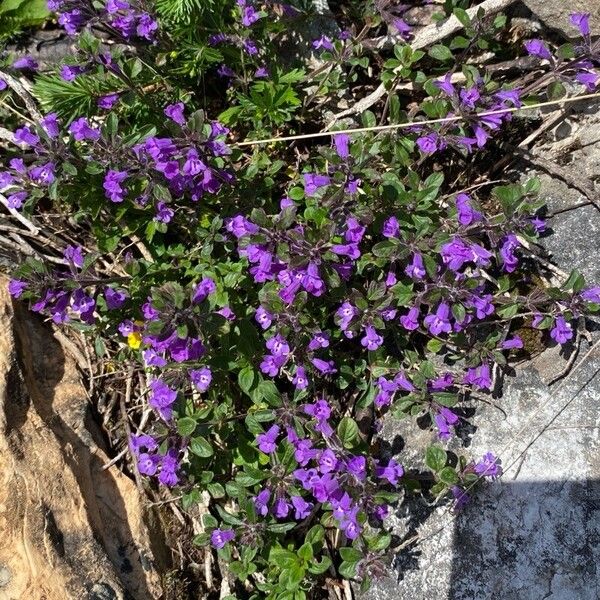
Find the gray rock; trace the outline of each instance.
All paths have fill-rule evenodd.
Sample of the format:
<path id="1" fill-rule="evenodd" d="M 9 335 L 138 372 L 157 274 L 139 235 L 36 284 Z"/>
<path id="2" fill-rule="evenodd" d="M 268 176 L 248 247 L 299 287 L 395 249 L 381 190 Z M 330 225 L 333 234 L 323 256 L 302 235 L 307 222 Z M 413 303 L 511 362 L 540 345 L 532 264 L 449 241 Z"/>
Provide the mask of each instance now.
<path id="1" fill-rule="evenodd" d="M 523 2 L 532 13 L 548 27 L 558 31 L 567 38 L 574 38 L 578 37 L 578 30 L 570 24 L 569 19 L 570 14 L 578 12 L 591 13 L 592 19 L 599 23 L 600 21 L 600 0 L 573 0 L 566 2 L 563 0 L 523 0 Z"/>

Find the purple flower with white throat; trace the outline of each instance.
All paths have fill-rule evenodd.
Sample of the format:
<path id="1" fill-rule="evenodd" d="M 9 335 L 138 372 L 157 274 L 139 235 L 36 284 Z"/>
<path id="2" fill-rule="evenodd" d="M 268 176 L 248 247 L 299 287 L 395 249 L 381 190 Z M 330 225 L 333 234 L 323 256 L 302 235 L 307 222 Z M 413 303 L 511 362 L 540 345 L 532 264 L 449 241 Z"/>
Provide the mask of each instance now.
<path id="1" fill-rule="evenodd" d="M 305 368 L 302 366 L 298 366 L 293 377 L 292 382 L 297 390 L 303 390 L 307 388 L 309 384 L 308 378 L 307 377 Z"/>
<path id="2" fill-rule="evenodd" d="M 110 169 L 107 173 L 104 179 L 103 186 L 105 192 L 105 196 L 113 202 L 118 203 L 123 202 L 125 196 L 127 192 L 121 185 L 128 177 L 128 171 L 119 171 Z"/>
<path id="3" fill-rule="evenodd" d="M 481 477 L 488 477 L 491 479 L 497 479 L 502 473 L 502 469 L 500 465 L 500 459 L 490 452 L 487 452 L 480 461 L 475 464 L 473 468 L 474 472 Z"/>
<path id="4" fill-rule="evenodd" d="M 203 367 L 199 369 L 190 370 L 189 374 L 192 382 L 198 391 L 202 392 L 206 392 L 208 389 L 212 380 L 212 373 L 210 367 Z"/>
<path id="5" fill-rule="evenodd" d="M 274 425 L 265 433 L 259 434 L 256 439 L 258 447 L 264 454 L 269 454 L 275 451 L 277 446 L 277 439 L 280 433 L 280 429 L 278 425 Z"/>
<path id="6" fill-rule="evenodd" d="M 100 133 L 98 129 L 95 129 L 90 126 L 88 121 L 84 116 L 72 122 L 69 127 L 69 131 L 73 136 L 76 141 L 84 141 L 82 140 L 97 141 L 100 137 Z"/>
<path id="7" fill-rule="evenodd" d="M 366 348 L 370 351 L 375 351 L 382 345 L 384 340 L 382 336 L 378 334 L 374 327 L 368 324 L 365 329 L 365 336 L 361 340 L 361 345 Z"/>
<path id="8" fill-rule="evenodd" d="M 436 336 L 442 333 L 451 333 L 452 327 L 449 318 L 450 312 L 450 308 L 448 304 L 443 302 L 438 305 L 435 314 L 426 315 L 424 320 L 424 324 L 431 333 Z"/>
<path id="9" fill-rule="evenodd" d="M 172 389 L 160 379 L 155 379 L 150 384 L 151 393 L 148 400 L 149 405 L 166 421 L 170 421 L 172 417 L 173 413 L 172 407 L 176 400 L 177 396 L 177 391 Z"/>
<path id="10" fill-rule="evenodd" d="M 211 541 L 211 545 L 216 549 L 222 549 L 227 543 L 231 541 L 235 538 L 235 532 L 231 529 L 221 530 L 223 529 L 214 529 L 210 537 Z"/>
<path id="11" fill-rule="evenodd" d="M 271 326 L 274 316 L 261 306 L 260 307 L 256 310 L 254 318 L 263 330 L 267 329 Z"/>
<path id="12" fill-rule="evenodd" d="M 385 479 L 390 483 L 395 486 L 397 485 L 398 481 L 404 474 L 404 470 L 402 466 L 396 461 L 391 458 L 386 467 L 380 464 L 376 466 L 375 470 L 375 474 L 378 478 Z"/>
<path id="13" fill-rule="evenodd" d="M 563 345 L 564 344 L 573 338 L 573 329 L 570 323 L 567 322 L 563 316 L 558 316 L 555 320 L 554 325 L 550 332 L 551 338 L 559 344 Z"/>
<path id="14" fill-rule="evenodd" d="M 406 329 L 410 331 L 416 330 L 419 326 L 418 319 L 420 312 L 418 307 L 412 307 L 407 314 L 400 317 L 400 322 L 402 326 Z"/>
<path id="15" fill-rule="evenodd" d="M 418 253 L 415 253 L 412 258 L 412 261 L 407 266 L 404 271 L 406 274 L 408 276 L 415 279 L 422 279 L 425 277 L 426 273 L 423 260 L 422 255 Z"/>

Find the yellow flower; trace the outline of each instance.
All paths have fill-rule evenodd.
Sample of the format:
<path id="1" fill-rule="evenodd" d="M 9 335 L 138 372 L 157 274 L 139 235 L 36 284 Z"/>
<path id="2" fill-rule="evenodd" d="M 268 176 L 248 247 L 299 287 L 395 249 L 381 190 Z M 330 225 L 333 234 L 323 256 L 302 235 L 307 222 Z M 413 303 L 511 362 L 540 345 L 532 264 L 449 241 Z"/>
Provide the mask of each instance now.
<path id="1" fill-rule="evenodd" d="M 129 347 L 133 349 L 139 349 L 141 345 L 142 339 L 141 333 L 139 332 L 133 332 L 127 336 L 127 339 Z"/>

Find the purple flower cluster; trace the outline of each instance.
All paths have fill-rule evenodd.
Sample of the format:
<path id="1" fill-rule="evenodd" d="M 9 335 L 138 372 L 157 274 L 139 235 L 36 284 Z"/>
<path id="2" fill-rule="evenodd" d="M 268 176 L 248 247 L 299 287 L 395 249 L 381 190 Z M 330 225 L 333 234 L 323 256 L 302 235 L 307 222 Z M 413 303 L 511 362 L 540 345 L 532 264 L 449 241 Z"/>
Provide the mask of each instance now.
<path id="1" fill-rule="evenodd" d="M 136 8 L 135 3 L 128 0 L 106 0 L 101 7 L 84 0 L 48 0 L 47 4 L 50 11 L 57 13 L 59 23 L 69 35 L 75 35 L 88 25 L 97 24 L 103 24 L 127 40 L 142 39 L 149 41 L 154 41 L 158 28 L 158 22 L 147 12 Z"/>
<path id="2" fill-rule="evenodd" d="M 265 432 L 256 437 L 257 446 L 263 452 L 270 454 L 276 453 L 281 444 L 291 444 L 298 467 L 282 479 L 275 476 L 269 484 L 258 492 L 254 498 L 254 506 L 259 515 L 266 517 L 271 514 L 277 519 L 287 519 L 292 513 L 297 521 L 307 517 L 315 507 L 328 503 L 341 531 L 352 541 L 362 532 L 365 516 L 382 520 L 388 512 L 388 507 L 375 499 L 374 494 L 377 487 L 376 480 L 386 482 L 395 487 L 404 473 L 403 467 L 392 458 L 387 464 L 375 463 L 369 478 L 369 464 L 364 456 L 353 454 L 342 449 L 329 422 L 333 409 L 325 399 L 320 399 L 311 404 L 302 405 L 303 417 L 299 414 L 297 418 L 309 419 L 306 424 L 322 438 L 323 446 L 310 437 L 300 437 L 292 426 L 287 426 L 287 434 L 282 437 L 280 425 L 273 425 Z M 308 494 L 308 498 L 288 490 L 299 485 Z"/>

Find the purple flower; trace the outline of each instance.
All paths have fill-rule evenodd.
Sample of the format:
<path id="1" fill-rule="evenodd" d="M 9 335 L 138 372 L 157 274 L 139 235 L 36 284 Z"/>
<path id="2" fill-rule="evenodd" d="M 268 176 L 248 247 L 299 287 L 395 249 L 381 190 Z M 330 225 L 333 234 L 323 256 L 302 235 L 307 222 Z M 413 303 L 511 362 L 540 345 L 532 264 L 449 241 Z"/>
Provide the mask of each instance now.
<path id="1" fill-rule="evenodd" d="M 335 364 L 333 360 L 328 361 L 317 358 L 312 358 L 311 362 L 315 368 L 323 374 L 327 375 L 328 374 L 333 374 L 337 372 L 337 369 L 335 368 Z"/>
<path id="2" fill-rule="evenodd" d="M 215 529 L 211 534 L 211 544 L 214 548 L 218 549 L 222 549 L 226 544 L 235 538 L 235 532 L 231 529 L 223 530 L 219 529 Z"/>
<path id="3" fill-rule="evenodd" d="M 303 174 L 305 193 L 306 197 L 310 197 L 314 196 L 317 191 L 320 187 L 328 186 L 331 181 L 330 176 L 308 173 Z"/>
<path id="4" fill-rule="evenodd" d="M 30 56 L 24 56 L 17 59 L 13 62 L 12 66 L 14 69 L 25 70 L 29 70 L 36 71 L 39 66 L 37 62 Z"/>
<path id="5" fill-rule="evenodd" d="M 455 96 L 456 91 L 451 81 L 452 73 L 447 73 L 443 79 L 434 81 L 434 85 L 437 87 L 449 96 Z"/>
<path id="6" fill-rule="evenodd" d="M 64 258 L 70 263 L 76 267 L 82 268 L 84 263 L 83 250 L 81 246 L 68 246 L 64 251 Z"/>
<path id="7" fill-rule="evenodd" d="M 570 15 L 570 22 L 580 30 L 582 36 L 586 37 L 590 35 L 590 28 L 589 23 L 590 13 L 574 13 Z"/>
<path id="8" fill-rule="evenodd" d="M 15 298 L 19 298 L 23 293 L 28 286 L 28 283 L 24 281 L 16 279 L 10 279 L 8 286 L 8 290 L 10 295 Z"/>
<path id="9" fill-rule="evenodd" d="M 254 504 L 255 508 L 260 515 L 264 517 L 268 514 L 268 508 L 267 504 L 269 501 L 271 494 L 270 489 L 264 489 L 258 493 L 256 497 L 254 497 Z"/>
<path id="10" fill-rule="evenodd" d="M 127 171 L 119 171 L 110 169 L 104 177 L 103 187 L 105 192 L 105 196 L 113 202 L 118 203 L 123 202 L 126 192 L 120 184 L 128 177 Z"/>
<path id="11" fill-rule="evenodd" d="M 74 81 L 77 77 L 85 72 L 85 68 L 77 65 L 63 65 L 60 70 L 60 77 L 64 80 L 69 82 Z"/>
<path id="12" fill-rule="evenodd" d="M 154 38 L 154 33 L 158 28 L 158 24 L 150 15 L 146 13 L 142 13 L 139 17 L 138 22 L 136 29 L 137 35 L 146 39 L 150 41 Z"/>
<path id="13" fill-rule="evenodd" d="M 160 458 L 158 455 L 145 453 L 140 453 L 137 458 L 137 465 L 139 473 L 144 475 L 153 476 L 156 474 L 160 462 Z"/>
<path id="14" fill-rule="evenodd" d="M 474 465 L 474 470 L 479 476 L 494 479 L 498 477 L 502 474 L 502 469 L 500 465 L 500 460 L 492 453 L 488 451 L 479 462 Z"/>
<path id="15" fill-rule="evenodd" d="M 398 220 L 396 217 L 392 216 L 385 221 L 383 227 L 382 233 L 384 237 L 390 238 L 397 237 L 400 229 L 400 225 Z"/>
<path id="16" fill-rule="evenodd" d="M 471 302 L 473 306 L 476 310 L 476 317 L 479 319 L 483 319 L 487 316 L 491 315 L 495 312 L 495 308 L 492 302 L 493 298 L 491 294 L 489 294 L 482 296 L 473 295 L 471 298 Z"/>
<path id="17" fill-rule="evenodd" d="M 344 302 L 336 312 L 336 317 L 340 327 L 342 330 L 346 330 L 352 320 L 358 313 L 358 309 L 348 302 Z"/>
<path id="18" fill-rule="evenodd" d="M 472 385 L 477 388 L 490 390 L 492 385 L 490 365 L 488 363 L 484 363 L 477 368 L 469 368 L 464 376 L 463 381 L 466 384 Z"/>
<path id="19" fill-rule="evenodd" d="M 276 518 L 281 519 L 286 518 L 289 513 L 290 507 L 289 503 L 281 496 L 276 499 L 273 507 L 273 511 Z"/>
<path id="20" fill-rule="evenodd" d="M 212 380 L 212 373 L 210 367 L 203 367 L 199 369 L 190 370 L 189 374 L 192 382 L 197 389 L 201 392 L 206 392 L 208 389 Z"/>
<path id="21" fill-rule="evenodd" d="M 424 324 L 431 333 L 436 336 L 443 332 L 444 333 L 451 333 L 452 327 L 449 318 L 450 312 L 450 308 L 448 304 L 442 301 L 437 308 L 435 314 L 427 315 L 424 320 Z"/>
<path id="22" fill-rule="evenodd" d="M 416 142 L 420 150 L 425 154 L 431 154 L 436 152 L 440 148 L 439 143 L 439 136 L 433 132 L 427 135 L 419 137 Z"/>
<path id="23" fill-rule="evenodd" d="M 279 334 L 277 334 L 265 342 L 268 350 L 275 356 L 279 356 L 286 357 L 290 352 L 290 347 L 286 340 Z"/>
<path id="24" fill-rule="evenodd" d="M 474 256 L 473 249 L 461 239 L 456 237 L 452 240 L 442 245 L 440 252 L 443 261 L 452 271 L 457 271 L 467 262 L 474 260 Z"/>
<path id="25" fill-rule="evenodd" d="M 514 271 L 518 264 L 518 258 L 514 255 L 514 251 L 521 245 L 517 238 L 514 234 L 509 234 L 505 239 L 501 247 L 500 254 L 502 258 L 504 270 L 510 273 Z"/>
<path id="26" fill-rule="evenodd" d="M 47 134 L 50 138 L 54 138 L 58 137 L 59 133 L 59 124 L 58 119 L 56 113 L 50 113 L 42 119 L 40 123 L 42 127 Z"/>
<path id="27" fill-rule="evenodd" d="M 184 113 L 185 106 L 183 102 L 179 102 L 174 104 L 168 105 L 164 110 L 164 114 L 180 126 L 184 126 L 186 122 L 185 118 Z"/>
<path id="28" fill-rule="evenodd" d="M 316 50 L 322 49 L 332 51 L 334 50 L 334 46 L 331 39 L 327 35 L 322 35 L 321 37 L 313 41 L 312 44 L 313 48 Z"/>
<path id="29" fill-rule="evenodd" d="M 301 496 L 291 496 L 291 502 L 295 511 L 295 519 L 300 520 L 308 517 L 314 504 L 305 501 Z"/>
<path id="30" fill-rule="evenodd" d="M 401 18 L 398 17 L 393 19 L 392 26 L 395 28 L 402 39 L 407 40 L 411 38 L 411 32 L 412 28 Z"/>
<path id="31" fill-rule="evenodd" d="M 7 205 L 9 209 L 20 209 L 27 197 L 27 192 L 22 191 L 11 194 L 7 197 Z"/>
<path id="32" fill-rule="evenodd" d="M 334 452 L 330 449 L 325 449 L 321 454 L 319 458 L 319 470 L 323 473 L 329 473 L 335 470 L 338 463 L 338 460 Z"/>
<path id="33" fill-rule="evenodd" d="M 242 17 L 241 21 L 243 26 L 249 27 L 258 20 L 260 19 L 260 14 L 250 5 L 245 5 L 242 10 Z"/>
<path id="34" fill-rule="evenodd" d="M 161 368 L 167 365 L 167 360 L 160 356 L 153 348 L 148 348 L 142 352 L 142 355 L 145 365 L 149 367 L 157 367 Z"/>
<path id="35" fill-rule="evenodd" d="M 357 219 L 351 216 L 346 221 L 345 225 L 346 231 L 344 235 L 345 241 L 353 243 L 358 243 L 361 241 L 366 229 Z"/>
<path id="36" fill-rule="evenodd" d="M 292 382 L 297 390 L 302 390 L 308 388 L 309 383 L 304 366 L 298 366 L 294 375 Z"/>
<path id="37" fill-rule="evenodd" d="M 475 86 L 471 88 L 461 90 L 459 95 L 461 104 L 473 110 L 477 101 L 479 101 L 481 97 L 479 91 Z"/>
<path id="38" fill-rule="evenodd" d="M 166 421 L 172 420 L 172 407 L 176 400 L 177 396 L 177 391 L 172 389 L 160 379 L 155 379 L 150 384 L 151 394 L 148 401 L 150 406 L 157 411 L 160 416 Z"/>
<path id="39" fill-rule="evenodd" d="M 156 213 L 154 219 L 155 220 L 162 223 L 169 223 L 175 214 L 173 209 L 171 209 L 164 201 L 159 201 L 156 206 Z"/>
<path id="40" fill-rule="evenodd" d="M 434 417 L 434 422 L 438 429 L 438 437 L 443 440 L 449 439 L 451 432 L 450 427 L 458 423 L 459 417 L 449 409 L 445 407 L 438 407 L 437 413 Z"/>
<path id="41" fill-rule="evenodd" d="M 265 355 L 260 365 L 260 368 L 262 372 L 272 377 L 274 377 L 278 375 L 281 368 L 287 360 L 286 356 Z"/>
<path id="42" fill-rule="evenodd" d="M 361 340 L 361 345 L 366 348 L 370 351 L 375 351 L 382 345 L 384 340 L 382 336 L 377 333 L 373 326 L 369 325 L 365 328 L 365 336 Z"/>
<path id="43" fill-rule="evenodd" d="M 8 85 L 4 79 L 0 78 L 0 91 L 3 91 L 7 89 Z"/>
<path id="44" fill-rule="evenodd" d="M 483 215 L 471 207 L 470 202 L 470 197 L 466 194 L 459 194 L 456 198 L 456 204 L 458 220 L 461 225 L 468 226 L 475 222 L 482 221 L 483 219 Z"/>
<path id="45" fill-rule="evenodd" d="M 600 286 L 595 287 L 584 290 L 579 294 L 585 301 L 600 304 Z"/>
<path id="46" fill-rule="evenodd" d="M 107 306 L 109 310 L 115 310 L 121 308 L 125 302 L 128 296 L 127 296 L 126 292 L 108 287 L 105 289 L 104 294 Z"/>
<path id="47" fill-rule="evenodd" d="M 410 331 L 416 330 L 419 326 L 418 319 L 420 312 L 418 307 L 412 307 L 407 314 L 400 317 L 400 322 L 402 326 L 406 329 Z"/>
<path id="48" fill-rule="evenodd" d="M 69 131 L 73 136 L 76 141 L 81 141 L 86 140 L 95 141 L 100 138 L 100 133 L 97 129 L 91 128 L 88 121 L 84 116 L 72 122 L 69 127 Z"/>
<path id="49" fill-rule="evenodd" d="M 265 78 L 269 77 L 269 72 L 267 68 L 265 67 L 260 67 L 255 71 L 254 76 L 256 78 Z"/>
<path id="50" fill-rule="evenodd" d="M 145 434 L 132 434 L 129 441 L 133 453 L 137 456 L 140 454 L 140 450 L 143 448 L 150 451 L 155 451 L 158 447 L 158 443 L 156 439 L 149 435 Z"/>
<path id="51" fill-rule="evenodd" d="M 55 166 L 53 162 L 49 162 L 42 165 L 35 166 L 30 169 L 29 174 L 31 180 L 38 184 L 44 185 L 48 185 L 52 184 L 55 180 Z"/>
<path id="52" fill-rule="evenodd" d="M 254 318 L 264 331 L 271 326 L 274 316 L 261 306 L 260 305 L 256 312 Z"/>
<path id="53" fill-rule="evenodd" d="M 330 341 L 329 335 L 325 332 L 317 332 L 312 338 L 309 343 L 308 348 L 310 350 L 315 350 L 319 348 L 324 348 L 329 347 Z"/>
<path id="54" fill-rule="evenodd" d="M 119 99 L 119 93 L 110 93 L 112 94 L 107 94 L 100 97 L 97 102 L 98 107 L 104 109 L 108 110 L 112 109 Z"/>
<path id="55" fill-rule="evenodd" d="M 555 318 L 554 326 L 550 333 L 551 338 L 559 344 L 564 344 L 568 341 L 573 338 L 573 330 L 571 324 L 566 321 L 563 316 L 559 316 Z"/>
<path id="56" fill-rule="evenodd" d="M 576 74 L 576 81 L 582 84 L 586 87 L 588 91 L 593 92 L 596 88 L 600 76 L 596 73 L 592 71 L 581 71 Z"/>
<path id="57" fill-rule="evenodd" d="M 526 50 L 530 55 L 535 56 L 541 59 L 551 60 L 552 56 L 550 52 L 542 40 L 536 39 L 527 41 L 524 45 Z"/>
<path id="58" fill-rule="evenodd" d="M 470 496 L 461 488 L 455 485 L 451 487 L 451 491 L 455 499 L 454 510 L 457 511 L 461 510 L 470 500 Z"/>
<path id="59" fill-rule="evenodd" d="M 376 466 L 375 471 L 375 475 L 380 478 L 388 480 L 392 485 L 396 486 L 399 478 L 404 475 L 404 470 L 402 466 L 393 459 L 390 459 L 387 466 L 384 467 L 380 465 Z"/>
<path id="60" fill-rule="evenodd" d="M 513 336 L 513 337 L 502 342 L 501 347 L 503 349 L 520 349 L 524 347 L 522 339 L 518 335 Z"/>
<path id="61" fill-rule="evenodd" d="M 32 132 L 30 126 L 26 125 L 26 126 L 17 129 L 14 133 L 14 140 L 18 143 L 34 146 L 38 144 L 39 138 L 36 134 Z"/>
<path id="62" fill-rule="evenodd" d="M 259 231 L 259 227 L 241 215 L 239 215 L 227 221 L 226 226 L 227 231 L 233 234 L 237 238 L 239 238 L 257 233 Z"/>
<path id="63" fill-rule="evenodd" d="M 333 139 L 336 151 L 339 157 L 345 160 L 350 156 L 349 147 L 350 138 L 348 134 L 338 134 L 333 136 Z"/>
<path id="64" fill-rule="evenodd" d="M 406 275 L 412 278 L 416 279 L 420 279 L 425 278 L 426 272 L 421 254 L 415 253 L 412 258 L 412 262 L 408 264 L 404 271 Z"/>
<path id="65" fill-rule="evenodd" d="M 265 433 L 259 434 L 256 439 L 259 449 L 266 454 L 269 454 L 275 451 L 277 446 L 276 441 L 280 433 L 280 429 L 278 425 L 274 425 Z"/>
<path id="66" fill-rule="evenodd" d="M 213 279 L 205 276 L 195 287 L 192 296 L 191 300 L 193 304 L 198 304 L 205 300 L 209 295 L 213 294 L 216 290 L 216 285 Z"/>

